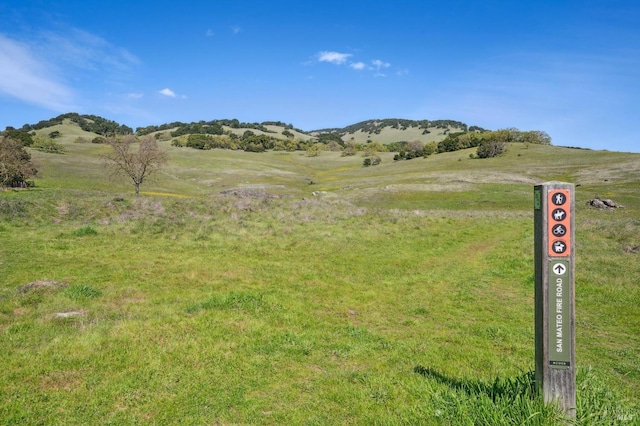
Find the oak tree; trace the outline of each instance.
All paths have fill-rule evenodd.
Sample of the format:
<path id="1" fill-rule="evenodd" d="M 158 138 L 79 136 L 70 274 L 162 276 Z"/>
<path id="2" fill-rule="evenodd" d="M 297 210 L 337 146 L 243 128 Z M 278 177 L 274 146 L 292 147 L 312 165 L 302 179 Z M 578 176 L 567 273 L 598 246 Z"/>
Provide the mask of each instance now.
<path id="1" fill-rule="evenodd" d="M 122 177 L 130 179 L 134 186 L 136 195 L 139 195 L 140 185 L 156 173 L 166 162 L 166 153 L 160 149 L 155 139 L 150 136 L 145 136 L 139 141 L 132 135 L 128 135 L 121 138 L 108 138 L 105 143 L 111 147 L 111 153 L 104 155 L 105 162 L 111 171 L 113 177 Z"/>
<path id="2" fill-rule="evenodd" d="M 22 142 L 4 136 L 0 138 L 0 187 L 19 187 L 23 188 L 33 185 L 27 180 L 37 174 L 37 170 L 31 161 L 31 156 L 24 147 Z"/>

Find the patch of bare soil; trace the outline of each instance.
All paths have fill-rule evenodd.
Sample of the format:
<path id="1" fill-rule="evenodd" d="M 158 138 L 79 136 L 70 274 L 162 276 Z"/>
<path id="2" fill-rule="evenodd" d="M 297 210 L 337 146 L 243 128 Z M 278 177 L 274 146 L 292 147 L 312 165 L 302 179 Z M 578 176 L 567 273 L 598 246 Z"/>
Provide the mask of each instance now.
<path id="1" fill-rule="evenodd" d="M 86 315 L 86 311 L 80 310 L 82 311 L 75 311 L 59 312 L 54 315 L 55 318 L 62 319 L 71 318 L 80 316 L 84 316 Z"/>
<path id="2" fill-rule="evenodd" d="M 222 191 L 221 190 L 221 194 L 226 195 L 233 195 L 240 198 L 268 199 L 281 198 L 281 196 L 269 193 L 263 188 L 234 188 Z"/>
<path id="3" fill-rule="evenodd" d="M 22 286 L 17 289 L 18 292 L 25 292 L 36 289 L 43 288 L 52 288 L 56 289 L 69 287 L 68 283 L 61 282 L 53 280 L 39 280 L 26 284 Z"/>

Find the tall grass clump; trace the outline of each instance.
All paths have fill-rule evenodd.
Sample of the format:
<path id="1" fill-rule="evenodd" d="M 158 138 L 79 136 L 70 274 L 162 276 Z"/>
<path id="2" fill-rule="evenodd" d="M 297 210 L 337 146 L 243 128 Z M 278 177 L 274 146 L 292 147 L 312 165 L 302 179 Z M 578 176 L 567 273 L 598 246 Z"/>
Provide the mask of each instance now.
<path id="1" fill-rule="evenodd" d="M 102 295 L 101 291 L 87 284 L 74 284 L 65 289 L 64 294 L 70 298 L 75 300 L 90 299 L 96 298 Z"/>

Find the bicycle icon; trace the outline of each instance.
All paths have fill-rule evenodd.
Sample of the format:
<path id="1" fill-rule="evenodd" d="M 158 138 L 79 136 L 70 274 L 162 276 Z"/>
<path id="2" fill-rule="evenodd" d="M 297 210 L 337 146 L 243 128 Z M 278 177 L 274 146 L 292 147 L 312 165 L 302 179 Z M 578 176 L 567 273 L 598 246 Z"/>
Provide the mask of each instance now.
<path id="1" fill-rule="evenodd" d="M 563 236 L 566 234 L 566 230 L 567 231 L 565 226 L 561 224 L 556 224 L 552 229 L 552 233 L 556 236 Z"/>

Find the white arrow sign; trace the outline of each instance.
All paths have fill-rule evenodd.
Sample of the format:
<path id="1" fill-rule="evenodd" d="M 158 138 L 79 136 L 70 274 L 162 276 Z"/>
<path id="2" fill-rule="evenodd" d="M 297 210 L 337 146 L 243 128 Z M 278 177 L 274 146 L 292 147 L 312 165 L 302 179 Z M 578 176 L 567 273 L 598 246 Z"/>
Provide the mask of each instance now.
<path id="1" fill-rule="evenodd" d="M 565 265 L 561 263 L 557 263 L 553 265 L 552 269 L 556 274 L 557 275 L 563 275 L 565 274 L 567 269 Z"/>

